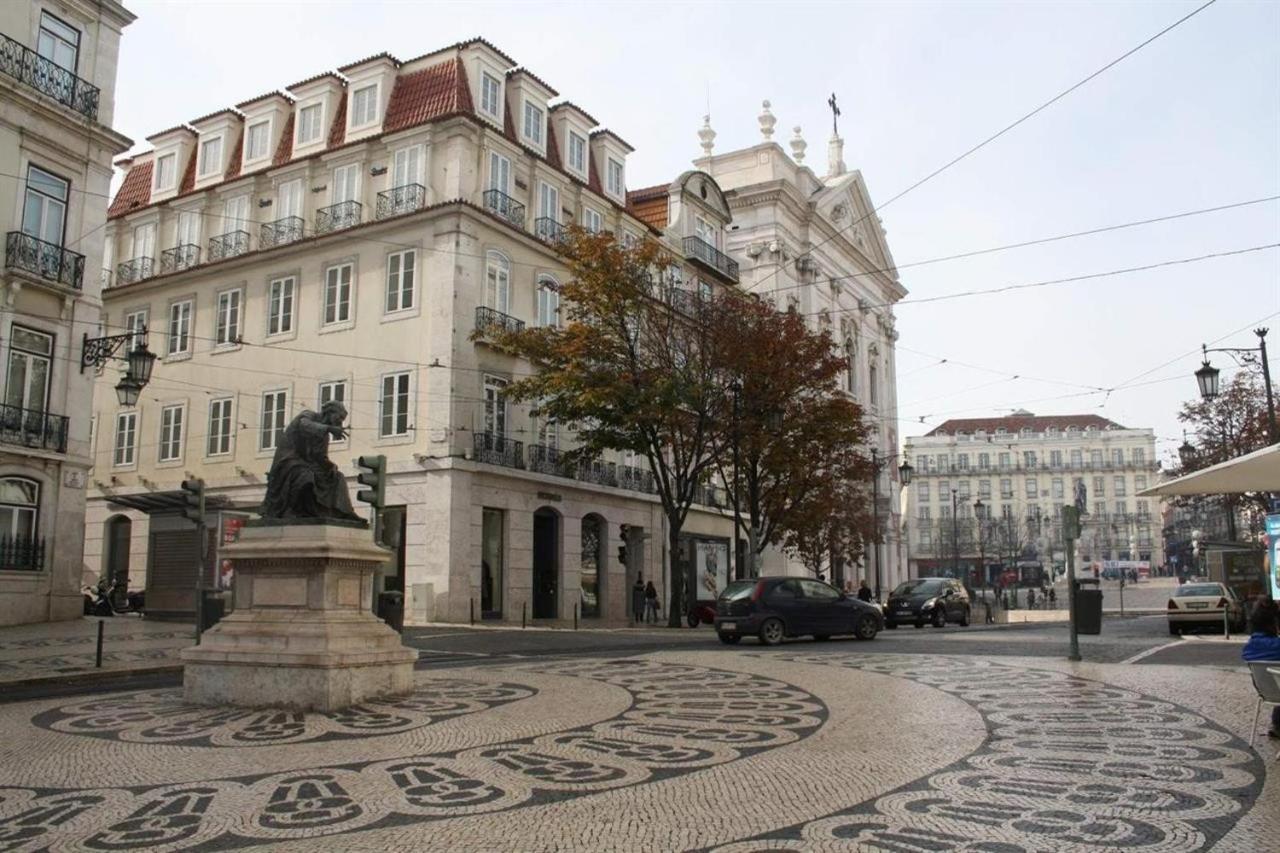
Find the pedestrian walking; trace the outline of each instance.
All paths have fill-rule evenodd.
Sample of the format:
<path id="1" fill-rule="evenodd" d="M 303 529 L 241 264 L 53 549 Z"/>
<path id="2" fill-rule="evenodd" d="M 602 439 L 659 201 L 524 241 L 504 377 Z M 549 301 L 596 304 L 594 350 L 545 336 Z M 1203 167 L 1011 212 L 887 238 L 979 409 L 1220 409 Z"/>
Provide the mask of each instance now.
<path id="1" fill-rule="evenodd" d="M 858 599 L 864 602 L 872 602 L 873 594 L 865 578 L 860 583 L 860 586 L 857 593 Z"/>
<path id="2" fill-rule="evenodd" d="M 1028 590 L 1027 609 L 1035 609 L 1035 605 L 1036 599 L 1035 592 L 1034 588 Z"/>
<path id="3" fill-rule="evenodd" d="M 632 588 L 632 598 L 631 605 L 633 621 L 638 624 L 644 622 L 645 612 L 645 598 L 646 588 L 642 577 L 642 573 L 637 573 L 636 581 Z"/>
<path id="4" fill-rule="evenodd" d="M 649 581 L 644 589 L 645 605 L 645 620 L 649 621 L 651 617 L 653 623 L 657 623 L 659 619 L 659 601 L 657 591 L 652 581 Z"/>
<path id="5" fill-rule="evenodd" d="M 1048 591 L 1047 596 L 1049 604 L 1050 609 L 1056 609 L 1056 594 L 1055 589 L 1051 587 Z"/>

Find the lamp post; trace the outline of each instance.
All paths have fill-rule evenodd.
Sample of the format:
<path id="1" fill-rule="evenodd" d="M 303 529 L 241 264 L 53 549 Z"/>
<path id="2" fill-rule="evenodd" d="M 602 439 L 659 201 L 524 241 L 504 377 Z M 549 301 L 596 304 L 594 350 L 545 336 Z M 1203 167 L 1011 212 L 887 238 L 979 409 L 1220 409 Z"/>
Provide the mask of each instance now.
<path id="1" fill-rule="evenodd" d="M 871 459 L 873 471 L 873 539 L 875 575 L 875 596 L 877 601 L 881 601 L 881 582 L 880 545 L 879 541 L 880 529 L 878 510 L 878 492 L 879 478 L 882 467 L 899 454 L 895 453 L 883 458 L 880 456 L 878 448 L 872 447 L 871 452 Z M 908 486 L 912 478 L 914 469 L 904 458 L 898 469 L 902 486 Z"/>
<path id="2" fill-rule="evenodd" d="M 1203 362 L 1201 367 L 1194 373 L 1202 399 L 1211 400 L 1217 397 L 1219 393 L 1220 371 L 1209 363 L 1207 356 L 1212 352 L 1237 353 L 1246 354 L 1246 358 L 1251 359 L 1256 356 L 1261 365 L 1268 407 L 1268 437 L 1271 444 L 1280 443 L 1280 431 L 1277 427 L 1276 415 L 1265 340 L 1268 330 L 1264 327 L 1253 330 L 1259 341 L 1259 346 L 1254 348 L 1219 348 L 1209 349 L 1202 343 Z"/>
<path id="3" fill-rule="evenodd" d="M 733 404 L 732 408 L 733 426 L 732 432 L 733 446 L 732 466 L 733 470 L 733 509 L 734 515 L 733 540 L 731 544 L 735 578 L 740 581 L 746 577 L 738 544 L 741 529 L 739 467 L 739 434 L 740 400 L 742 388 L 740 381 L 734 380 L 730 389 L 733 395 Z"/>
<path id="4" fill-rule="evenodd" d="M 983 581 L 982 586 L 985 591 L 987 584 L 985 561 L 983 530 L 984 522 L 983 513 L 985 506 L 982 501 L 979 499 L 974 501 L 975 519 L 977 531 L 979 554 L 979 570 Z"/>
<path id="5" fill-rule="evenodd" d="M 99 369 L 122 346 L 133 340 L 134 346 L 126 352 L 127 371 L 116 386 L 119 403 L 123 406 L 130 407 L 136 405 L 141 391 L 149 382 L 156 357 L 146 346 L 147 329 L 143 327 L 137 330 L 116 335 L 91 338 L 85 333 L 83 338 L 80 368 L 81 374 L 89 365 Z"/>
<path id="6" fill-rule="evenodd" d="M 960 559 L 958 535 L 958 489 L 952 489 L 953 553 L 953 572 L 955 579 L 961 579 L 959 563 Z M 969 584 L 965 584 L 966 588 Z"/>

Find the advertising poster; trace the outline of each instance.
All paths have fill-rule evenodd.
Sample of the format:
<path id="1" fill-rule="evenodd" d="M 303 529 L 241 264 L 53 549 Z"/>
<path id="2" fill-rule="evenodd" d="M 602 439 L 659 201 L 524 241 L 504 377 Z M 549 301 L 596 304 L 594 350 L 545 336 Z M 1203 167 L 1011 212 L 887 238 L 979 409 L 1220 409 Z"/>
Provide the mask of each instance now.
<path id="1" fill-rule="evenodd" d="M 701 600 L 715 600 L 720 592 L 728 583 L 728 542 L 700 540 L 696 542 L 696 573 L 698 586 L 696 599 Z"/>
<path id="2" fill-rule="evenodd" d="M 1269 587 L 1269 594 L 1272 599 L 1280 599 L 1280 514 L 1266 516 L 1267 548 L 1265 566 Z"/>
<path id="3" fill-rule="evenodd" d="M 234 571 L 231 560 L 221 556 L 221 547 L 238 541 L 239 534 L 247 517 L 222 513 L 221 518 L 221 528 L 219 540 L 219 551 L 217 589 L 227 590 L 231 588 L 234 575 Z"/>

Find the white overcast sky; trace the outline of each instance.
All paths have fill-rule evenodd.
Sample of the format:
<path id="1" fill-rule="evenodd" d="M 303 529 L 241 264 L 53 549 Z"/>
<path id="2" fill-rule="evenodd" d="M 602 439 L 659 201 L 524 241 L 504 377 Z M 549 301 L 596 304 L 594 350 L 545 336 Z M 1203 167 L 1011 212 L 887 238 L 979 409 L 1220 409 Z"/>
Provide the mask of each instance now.
<path id="1" fill-rule="evenodd" d="M 695 134 L 709 102 L 719 152 L 756 143 L 761 99 L 771 99 L 781 142 L 800 124 L 809 143 L 809 163 L 822 172 L 830 130 L 827 95 L 840 97 L 846 163 L 862 172 L 878 204 L 1198 7 L 1196 2 L 1062 3 L 655 3 L 167 2 L 124 0 L 139 19 L 125 31 L 117 89 L 116 127 L 134 140 L 297 80 L 384 50 L 404 60 L 472 36 L 484 36 L 633 144 L 627 179 L 633 188 L 673 179 L 699 151 Z M 1280 194 L 1280 3 L 1221 0 L 979 152 L 886 207 L 881 214 L 898 264 Z M 1047 288 L 898 306 L 900 436 L 920 434 L 947 417 L 981 417 L 1024 407 L 1036 413 L 1097 413 L 1129 426 L 1155 428 L 1163 454 L 1181 434 L 1174 414 L 1193 394 L 1199 344 L 1221 338 L 1221 346 L 1253 346 L 1249 327 L 1268 315 L 1280 368 L 1280 250 L 1270 250 Z M 1271 202 L 1154 225 L 901 270 L 910 299 L 1108 271 L 1280 242 L 1280 203 Z M 1139 377 L 1134 385 L 1107 395 L 1087 388 L 1112 388 Z"/>

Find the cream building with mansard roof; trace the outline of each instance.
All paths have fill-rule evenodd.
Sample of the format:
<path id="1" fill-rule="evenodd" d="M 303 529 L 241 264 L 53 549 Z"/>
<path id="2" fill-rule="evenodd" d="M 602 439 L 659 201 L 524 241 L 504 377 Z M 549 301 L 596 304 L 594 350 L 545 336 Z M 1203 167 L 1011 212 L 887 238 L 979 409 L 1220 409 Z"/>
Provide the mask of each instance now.
<path id="1" fill-rule="evenodd" d="M 113 159 L 132 144 L 112 128 L 116 71 L 122 30 L 135 19 L 117 0 L 10 0 L 0 4 L 0 225 L 4 235 L 4 262 L 0 272 L 0 357 L 4 362 L 4 396 L 0 403 L 0 625 L 77 618 L 82 612 L 81 588 L 86 488 L 91 461 L 91 399 L 95 375 L 81 370 L 82 338 L 98 330 L 104 226 Z"/>
<path id="2" fill-rule="evenodd" d="M 160 359 L 137 407 L 119 407 L 104 375 L 95 408 L 96 438 L 85 561 L 107 575 L 126 575 L 155 612 L 190 613 L 194 603 L 194 554 L 201 553 L 206 586 L 226 581 L 218 550 L 263 495 L 266 472 L 282 429 L 296 413 L 339 399 L 350 409 L 350 438 L 331 447 L 331 455 L 352 478 L 355 456 L 379 452 L 389 459 L 386 528 L 397 553 L 378 585 L 405 592 L 407 621 L 544 618 L 625 618 L 627 595 L 638 573 L 663 587 L 663 517 L 648 473 L 637 459 L 614 455 L 568 471 L 558 455 L 574 441 L 569 430 L 503 398 L 505 385 L 530 367 L 471 337 L 477 326 L 558 323 L 558 283 L 565 273 L 552 244 L 569 222 L 635 239 L 652 234 L 682 260 L 677 297 L 738 285 L 737 265 L 718 251 L 732 214 L 714 178 L 688 173 L 662 190 L 674 215 L 655 227 L 628 208 L 626 173 L 631 145 L 491 44 L 477 38 L 405 61 L 382 53 L 150 136 L 153 149 L 124 163 L 127 174 L 110 208 L 103 297 L 107 329 L 145 330 Z M 689 518 L 683 560 L 703 571 L 724 571 L 731 525 L 720 489 L 708 488 Z M 204 478 L 210 493 L 210 528 L 198 536 L 178 511 L 178 484 L 189 475 Z M 624 565 L 618 558 L 621 524 L 649 538 L 634 537 Z"/>

